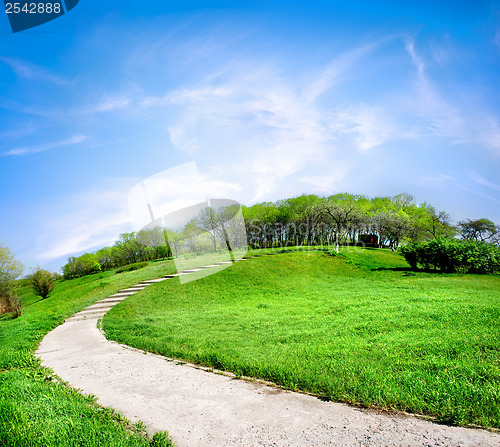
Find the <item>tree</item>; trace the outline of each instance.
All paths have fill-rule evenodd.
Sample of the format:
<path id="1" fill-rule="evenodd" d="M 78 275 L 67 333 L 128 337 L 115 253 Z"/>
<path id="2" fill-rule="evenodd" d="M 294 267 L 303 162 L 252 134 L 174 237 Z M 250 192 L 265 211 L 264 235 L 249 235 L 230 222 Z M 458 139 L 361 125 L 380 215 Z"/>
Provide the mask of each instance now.
<path id="1" fill-rule="evenodd" d="M 400 240 L 408 234 L 411 228 L 411 223 L 407 216 L 403 213 L 380 213 L 375 218 L 378 227 L 378 231 L 382 243 L 388 240 L 390 247 L 396 248 L 399 244 Z"/>
<path id="2" fill-rule="evenodd" d="M 32 282 L 33 289 L 36 295 L 41 297 L 42 299 L 46 299 L 55 287 L 55 279 L 53 274 L 45 270 L 41 269 L 37 269 L 31 278 Z"/>
<path id="3" fill-rule="evenodd" d="M 6 245 L 0 243 L 0 297 L 9 297 L 14 288 L 15 280 L 23 273 L 24 269 L 23 265 L 19 261 L 15 259 L 14 255 Z"/>
<path id="4" fill-rule="evenodd" d="M 212 238 L 213 246 L 213 251 L 216 252 L 217 250 L 217 238 L 218 224 L 217 220 L 216 211 L 211 207 L 204 207 L 200 212 L 198 216 L 195 221 L 195 224 L 200 228 L 208 232 Z"/>
<path id="5" fill-rule="evenodd" d="M 63 273 L 65 279 L 77 278 L 83 276 L 95 273 L 101 270 L 101 265 L 98 261 L 96 255 L 91 253 L 86 253 L 81 256 L 77 258 L 73 257 L 68 258 L 68 262 L 62 267 Z"/>
<path id="6" fill-rule="evenodd" d="M 339 233 L 342 231 L 346 231 L 356 215 L 356 206 L 351 197 L 347 197 L 347 195 L 336 195 L 328 198 L 328 202 L 323 207 L 324 211 L 334 223 L 335 229 L 335 249 L 338 254 L 339 251 Z"/>
<path id="7" fill-rule="evenodd" d="M 172 250 L 173 251 L 172 256 L 173 254 L 176 258 L 180 254 L 182 254 L 183 238 L 181 232 L 176 232 L 172 230 L 168 229 L 166 230 L 165 231 L 165 236 L 169 246 Z"/>
<path id="8" fill-rule="evenodd" d="M 486 241 L 490 239 L 494 241 L 498 239 L 499 229 L 493 222 L 485 218 L 480 218 L 482 219 L 472 220 L 468 219 L 464 221 L 459 222 L 458 226 L 461 231 L 462 238 L 468 240 L 473 240 L 477 242 L 482 241 Z"/>
<path id="9" fill-rule="evenodd" d="M 5 301 L 7 310 L 13 313 L 14 317 L 19 317 L 22 313 L 22 305 L 15 292 L 15 281 L 22 273 L 24 269 L 23 265 L 19 261 L 15 259 L 14 255 L 5 245 L 0 243 L 0 299 Z"/>

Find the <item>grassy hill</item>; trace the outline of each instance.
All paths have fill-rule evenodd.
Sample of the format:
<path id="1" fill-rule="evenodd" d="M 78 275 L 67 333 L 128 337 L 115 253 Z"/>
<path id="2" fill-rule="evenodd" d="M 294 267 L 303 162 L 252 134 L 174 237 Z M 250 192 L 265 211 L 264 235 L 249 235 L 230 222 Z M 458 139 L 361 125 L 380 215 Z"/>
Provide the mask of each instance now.
<path id="1" fill-rule="evenodd" d="M 328 399 L 387 409 L 398 409 L 430 415 L 448 423 L 500 427 L 499 300 L 500 276 L 442 274 L 409 272 L 403 259 L 396 253 L 376 249 L 350 250 L 334 256 L 319 252 L 301 252 L 262 257 L 243 261 L 215 275 L 182 285 L 175 279 L 156 284 L 121 303 L 103 319 L 108 336 L 141 348 L 245 375 L 269 379 L 287 388 L 307 391 Z M 26 287 L 19 292 L 26 309 L 21 317 L 13 319 L 7 314 L 0 317 L 0 445 L 11 446 L 74 445 L 97 446 L 155 446 L 140 424 L 134 427 L 111 410 L 100 407 L 92 396 L 85 396 L 61 383 L 35 359 L 34 352 L 44 335 L 74 313 L 102 298 L 141 281 L 174 272 L 173 261 L 152 263 L 140 270 L 118 274 L 111 271 L 59 283 L 50 298 L 41 301 Z"/>
<path id="2" fill-rule="evenodd" d="M 270 380 L 286 388 L 309 392 L 327 399 L 389 410 L 394 409 L 428 415 L 446 423 L 500 427 L 500 276 L 466 275 L 410 272 L 403 258 L 387 250 L 347 248 L 336 257 L 320 252 L 295 252 L 243 261 L 215 275 L 182 285 L 175 279 L 163 282 L 146 289 L 116 306 L 104 318 L 104 328 L 108 337 L 142 349 L 244 375 Z"/>

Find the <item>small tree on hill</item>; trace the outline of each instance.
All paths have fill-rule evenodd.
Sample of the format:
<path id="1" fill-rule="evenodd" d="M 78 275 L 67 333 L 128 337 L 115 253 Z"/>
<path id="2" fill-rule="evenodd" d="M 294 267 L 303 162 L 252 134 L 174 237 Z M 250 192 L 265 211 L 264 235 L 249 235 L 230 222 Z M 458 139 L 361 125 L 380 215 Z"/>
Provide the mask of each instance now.
<path id="1" fill-rule="evenodd" d="M 15 292 L 16 284 L 16 280 L 22 273 L 24 269 L 23 265 L 19 262 L 5 245 L 0 243 L 0 300 L 6 304 L 6 310 L 12 312 L 15 318 L 22 314 L 22 305 Z"/>
<path id="2" fill-rule="evenodd" d="M 42 269 L 38 269 L 32 276 L 32 284 L 35 294 L 43 299 L 46 299 L 55 287 L 55 282 L 54 275 L 47 271 Z"/>

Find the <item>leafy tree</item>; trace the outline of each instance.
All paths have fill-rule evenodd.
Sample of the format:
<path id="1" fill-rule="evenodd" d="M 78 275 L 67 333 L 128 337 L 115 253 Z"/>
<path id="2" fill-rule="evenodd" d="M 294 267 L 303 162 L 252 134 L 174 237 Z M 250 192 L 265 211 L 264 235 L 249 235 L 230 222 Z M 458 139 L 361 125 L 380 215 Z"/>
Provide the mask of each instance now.
<path id="1" fill-rule="evenodd" d="M 167 229 L 166 231 L 165 229 L 165 236 L 168 241 L 168 245 L 172 248 L 173 254 L 173 255 L 177 257 L 178 255 L 182 253 L 181 251 L 183 244 L 183 237 L 181 233 L 180 232 L 176 232 L 172 230 Z"/>
<path id="2" fill-rule="evenodd" d="M 338 254 L 339 251 L 339 236 L 341 232 L 346 230 L 356 217 L 356 206 L 354 201 L 350 197 L 346 200 L 342 200 L 342 195 L 336 196 L 329 197 L 327 202 L 323 206 L 324 211 L 334 223 L 335 229 L 335 249 Z"/>
<path id="3" fill-rule="evenodd" d="M 0 297 L 9 297 L 14 288 L 16 279 L 23 273 L 24 269 L 23 265 L 19 261 L 15 259 L 14 255 L 6 245 L 0 243 Z"/>
<path id="4" fill-rule="evenodd" d="M 380 236 L 382 240 L 388 240 L 390 247 L 397 247 L 399 243 L 409 232 L 411 227 L 411 223 L 408 217 L 403 213 L 383 213 L 376 216 L 375 220 L 376 220 Z"/>
<path id="5" fill-rule="evenodd" d="M 145 247 L 136 241 L 136 233 L 132 232 L 130 233 L 126 233 L 120 234 L 120 239 L 114 244 L 115 250 L 115 254 L 117 258 L 117 265 L 125 265 L 133 263 L 139 261 L 144 251 Z"/>
<path id="6" fill-rule="evenodd" d="M 200 211 L 194 223 L 200 228 L 207 231 L 212 239 L 213 247 L 213 251 L 216 252 L 217 250 L 217 234 L 219 225 L 217 221 L 217 212 L 212 207 L 208 206 Z"/>
<path id="7" fill-rule="evenodd" d="M 55 279 L 53 274 L 45 270 L 41 269 L 37 269 L 31 278 L 32 282 L 32 286 L 34 291 L 36 295 L 41 297 L 42 299 L 46 299 L 55 287 Z"/>
<path id="8" fill-rule="evenodd" d="M 459 222 L 458 226 L 461 231 L 462 238 L 467 240 L 482 241 L 486 241 L 492 239 L 495 241 L 498 241 L 498 237 L 500 230 L 493 222 L 485 218 L 480 218 L 482 219 L 472 220 L 468 219 L 464 221 Z"/>
<path id="9" fill-rule="evenodd" d="M 97 251 L 95 255 L 97 260 L 101 266 L 102 270 L 107 270 L 116 267 L 116 263 L 117 261 L 113 247 L 104 247 Z"/>
<path id="10" fill-rule="evenodd" d="M 7 311 L 11 311 L 14 317 L 19 317 L 22 313 L 22 305 L 15 292 L 15 280 L 21 275 L 24 270 L 23 266 L 19 261 L 15 259 L 14 254 L 10 251 L 6 245 L 0 243 L 0 299 L 4 301 L 6 304 Z"/>
<path id="11" fill-rule="evenodd" d="M 405 193 L 401 193 L 391 198 L 392 204 L 394 205 L 395 209 L 399 211 L 408 212 L 411 208 L 415 206 L 415 198 L 411 194 Z"/>

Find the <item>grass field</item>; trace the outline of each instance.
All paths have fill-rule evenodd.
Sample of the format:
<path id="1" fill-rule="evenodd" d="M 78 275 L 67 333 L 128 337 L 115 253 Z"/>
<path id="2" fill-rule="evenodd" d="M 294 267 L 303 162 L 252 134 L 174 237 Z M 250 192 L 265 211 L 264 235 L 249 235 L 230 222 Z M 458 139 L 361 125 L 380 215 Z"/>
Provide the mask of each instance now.
<path id="1" fill-rule="evenodd" d="M 140 270 L 118 274 L 110 271 L 59 283 L 51 296 L 41 302 L 28 287 L 21 289 L 19 295 L 25 307 L 23 315 L 14 320 L 9 314 L 0 316 L 0 445 L 7 447 L 40 446 L 112 446 L 119 447 L 126 446 L 143 447 L 152 445 L 161 446 L 171 445 L 168 441 L 154 442 L 146 435 L 143 424 L 132 426 L 111 410 L 98 406 L 92 396 L 85 396 L 54 379 L 49 370 L 40 366 L 33 354 L 45 334 L 63 322 L 67 317 L 100 299 L 145 279 L 152 279 L 174 271 L 173 261 L 153 263 Z"/>
<path id="2" fill-rule="evenodd" d="M 306 391 L 327 399 L 389 410 L 394 409 L 432 416 L 443 423 L 500 427 L 500 276 L 443 274 L 424 272 L 410 273 L 403 258 L 387 250 L 347 248 L 337 256 L 319 252 L 294 252 L 243 261 L 215 275 L 182 285 L 175 279 L 156 284 L 129 298 L 111 310 L 104 318 L 103 324 L 108 337 L 142 349 L 244 375 L 270 380 L 289 389 Z"/>

